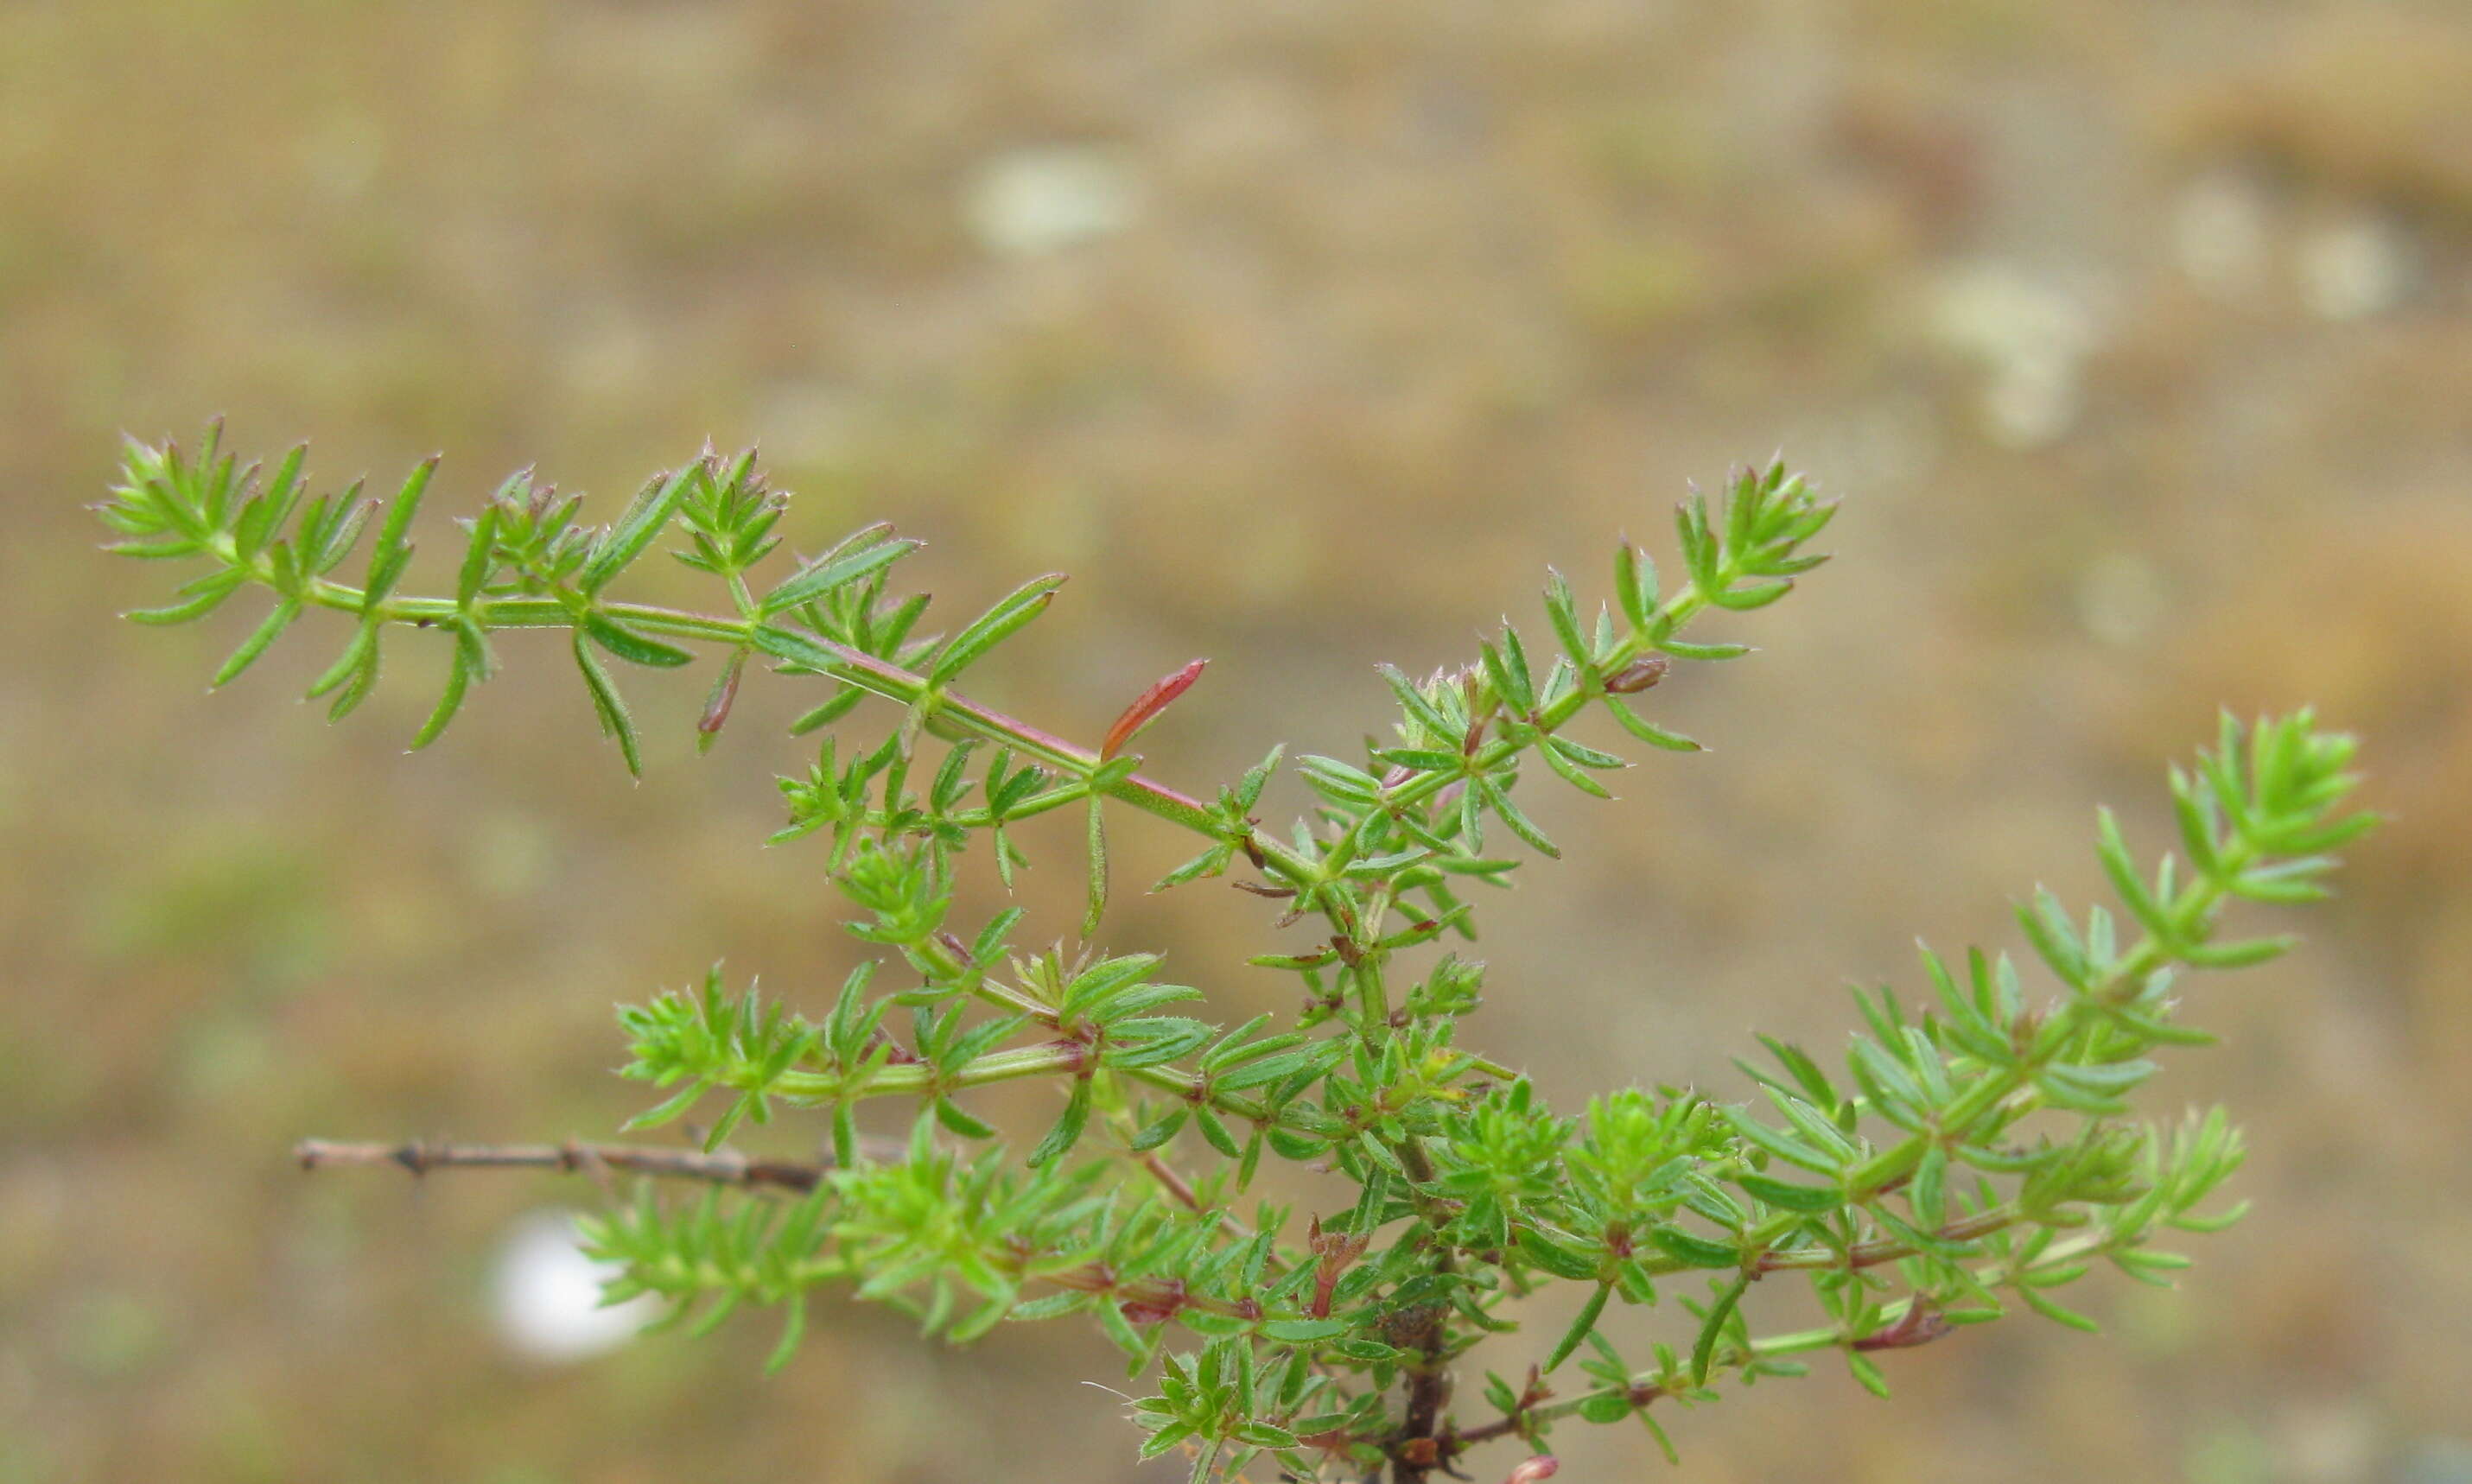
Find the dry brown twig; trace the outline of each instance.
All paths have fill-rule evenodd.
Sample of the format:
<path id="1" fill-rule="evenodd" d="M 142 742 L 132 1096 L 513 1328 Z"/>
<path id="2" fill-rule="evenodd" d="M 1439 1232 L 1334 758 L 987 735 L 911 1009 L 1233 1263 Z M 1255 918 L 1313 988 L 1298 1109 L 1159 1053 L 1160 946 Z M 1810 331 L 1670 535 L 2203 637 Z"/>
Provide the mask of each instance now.
<path id="1" fill-rule="evenodd" d="M 295 1159 L 304 1171 L 332 1166 L 394 1165 L 417 1176 L 439 1168 L 552 1169 L 567 1172 L 621 1171 L 746 1188 L 768 1188 L 802 1192 L 814 1190 L 830 1164 L 824 1162 L 756 1158 L 730 1148 L 708 1152 L 691 1148 L 569 1142 L 559 1143 L 489 1144 L 416 1141 L 390 1143 L 307 1140 L 295 1146 Z"/>

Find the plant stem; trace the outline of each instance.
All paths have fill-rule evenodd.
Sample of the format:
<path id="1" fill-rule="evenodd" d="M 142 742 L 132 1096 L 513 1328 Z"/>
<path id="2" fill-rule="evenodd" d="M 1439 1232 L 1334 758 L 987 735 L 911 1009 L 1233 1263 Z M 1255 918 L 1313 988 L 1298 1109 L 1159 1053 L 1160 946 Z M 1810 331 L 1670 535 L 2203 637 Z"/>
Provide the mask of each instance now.
<path id="1" fill-rule="evenodd" d="M 1365 823 L 1378 814 L 1418 803 L 1468 777 L 1487 773 L 1531 745 L 1531 739 L 1504 736 L 1485 744 L 1467 759 L 1460 772 L 1420 771 L 1380 794 L 1380 807 L 1359 817 L 1332 847 L 1332 857 L 1342 862 L 1352 858 Z M 1519 718 L 1536 740 L 1560 729 L 1598 696 L 1594 677 L 1583 675 L 1571 692 L 1529 717 Z M 1695 582 L 1687 582 L 1660 608 L 1656 626 L 1670 637 L 1709 603 Z M 1609 673 L 1656 648 L 1647 632 L 1635 625 L 1599 668 Z M 1736 570 L 1730 562 L 1721 573 L 1721 578 L 1731 578 Z"/>
<path id="2" fill-rule="evenodd" d="M 1576 1414 L 1591 1399 L 1624 1394 L 1637 1407 L 1669 1394 L 1655 1373 L 1644 1373 L 1624 1388 L 1603 1387 L 1546 1405 L 1525 1409 L 1517 1419 L 1507 1417 L 1454 1436 L 1462 1445 L 1485 1441 L 1519 1430 L 1521 1424 L 1550 1423 Z M 1838 1327 L 1821 1327 L 1754 1338 L 1746 1349 L 1734 1349 L 1722 1355 L 1710 1373 L 1734 1370 L 1751 1361 L 1845 1346 L 1848 1336 Z M 2099 1231 L 2051 1244 L 2022 1267 L 2011 1270 L 1999 1263 L 1977 1270 L 1977 1277 L 1986 1288 L 2015 1283 L 2027 1274 L 2063 1267 L 2100 1253 L 2119 1239 L 2115 1234 Z M 1890 1329 L 1910 1315 L 1918 1300 L 1914 1295 L 1881 1307 L 1874 1331 Z"/>
<path id="3" fill-rule="evenodd" d="M 2122 986 L 2136 986 L 2176 959 L 2175 945 L 2188 941 L 2225 895 L 2227 883 L 2250 862 L 2254 853 L 2245 842 L 2227 849 L 2216 873 L 2195 877 L 2172 905 L 2172 939 L 2151 932 L 2098 978 L 2058 1006 L 2041 1037 L 2057 1054 L 2104 1012 Z M 1912 1174 L 1935 1141 L 1964 1141 L 1974 1137 L 1972 1124 L 2031 1084 L 2032 1067 L 2017 1065 L 2002 1068 L 1975 1083 L 1943 1114 L 1937 1130 L 1911 1136 L 1872 1158 L 1849 1175 L 1846 1186 L 1856 1201 L 1864 1200 Z M 2032 1102 L 2021 1102 L 2010 1119 L 2031 1111 Z"/>
<path id="4" fill-rule="evenodd" d="M 971 734 L 998 742 L 1077 777 L 1088 777 L 1102 765 L 1100 754 L 953 692 L 939 692 L 916 672 L 820 635 L 783 629 L 755 619 L 733 619 L 643 603 L 610 601 L 597 604 L 600 612 L 649 633 L 731 647 L 762 648 L 761 633 L 788 634 L 831 655 L 825 671 L 834 678 L 907 706 L 934 695 L 935 715 Z M 557 597 L 513 597 L 478 600 L 468 611 L 447 598 L 389 597 L 374 611 L 385 622 L 430 628 L 468 619 L 485 630 L 572 627 L 576 613 Z M 1106 795 L 1217 840 L 1223 837 L 1206 804 L 1137 772 L 1105 787 Z M 302 586 L 301 597 L 314 605 L 360 615 L 368 611 L 364 589 L 319 577 Z M 1272 836 L 1250 831 L 1255 849 L 1298 870 L 1310 870 L 1306 860 Z M 250 566 L 250 576 L 272 585 L 274 575 L 262 558 Z"/>
<path id="5" fill-rule="evenodd" d="M 829 1163 L 760 1159 L 728 1148 L 707 1153 L 696 1149 L 587 1142 L 512 1144 L 346 1142 L 312 1139 L 296 1145 L 295 1158 L 304 1171 L 333 1166 L 397 1166 L 416 1176 L 438 1168 L 518 1168 L 586 1172 L 606 1169 L 743 1187 L 768 1187 L 802 1192 L 814 1190 L 829 1167 Z M 887 1144 L 885 1157 L 898 1157 L 903 1146 Z"/>

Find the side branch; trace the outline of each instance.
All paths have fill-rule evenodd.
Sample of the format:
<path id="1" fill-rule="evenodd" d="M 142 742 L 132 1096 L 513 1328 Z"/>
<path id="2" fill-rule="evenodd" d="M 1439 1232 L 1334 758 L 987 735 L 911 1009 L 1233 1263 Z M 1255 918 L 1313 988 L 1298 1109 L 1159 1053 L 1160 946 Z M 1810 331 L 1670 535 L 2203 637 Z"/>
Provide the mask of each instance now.
<path id="1" fill-rule="evenodd" d="M 397 1143 L 339 1142 L 311 1139 L 297 1144 L 294 1157 L 304 1171 L 334 1166 L 397 1166 L 415 1175 L 447 1167 L 547 1169 L 567 1172 L 617 1170 L 746 1188 L 770 1188 L 801 1192 L 813 1191 L 830 1166 L 825 1163 L 754 1158 L 728 1148 L 708 1154 L 695 1149 L 569 1142 L 554 1144 L 482 1144 L 415 1142 Z"/>

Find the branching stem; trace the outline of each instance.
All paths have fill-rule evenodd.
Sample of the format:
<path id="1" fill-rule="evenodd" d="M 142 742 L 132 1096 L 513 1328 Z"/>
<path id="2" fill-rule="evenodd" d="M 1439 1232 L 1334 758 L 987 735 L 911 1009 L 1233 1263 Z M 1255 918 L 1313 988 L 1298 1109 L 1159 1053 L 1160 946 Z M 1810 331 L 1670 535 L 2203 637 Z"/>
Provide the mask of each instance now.
<path id="1" fill-rule="evenodd" d="M 638 602 L 605 601 L 598 611 L 650 634 L 729 647 L 766 649 L 765 637 L 790 635 L 790 643 L 818 648 L 831 656 L 826 674 L 905 706 L 914 705 L 936 690 L 925 676 L 821 635 L 790 630 L 749 618 L 734 619 Z M 554 597 L 483 598 L 466 610 L 450 598 L 389 597 L 374 609 L 385 622 L 429 628 L 468 618 L 486 630 L 572 627 L 577 620 L 573 609 Z M 1002 743 L 1074 777 L 1088 777 L 1104 763 L 1096 749 L 1086 748 L 954 692 L 936 695 L 935 717 L 966 734 Z M 1106 795 L 1216 840 L 1222 837 L 1206 804 L 1136 772 L 1104 787 Z M 303 596 L 314 605 L 362 616 L 368 610 L 364 589 L 319 577 L 304 585 Z M 1251 830 L 1252 848 L 1292 872 L 1311 873 L 1313 864 L 1267 832 Z M 261 582 L 274 579 L 262 557 L 250 571 Z"/>
<path id="2" fill-rule="evenodd" d="M 336 1166 L 397 1166 L 416 1176 L 445 1168 L 499 1168 L 591 1172 L 610 1170 L 747 1188 L 770 1188 L 800 1192 L 814 1190 L 830 1165 L 819 1162 L 758 1158 L 726 1148 L 707 1153 L 697 1149 L 568 1141 L 562 1143 L 492 1144 L 414 1142 L 392 1143 L 312 1140 L 300 1142 L 293 1154 L 304 1171 Z M 898 1157 L 902 1146 L 888 1144 L 879 1152 L 881 1157 Z"/>

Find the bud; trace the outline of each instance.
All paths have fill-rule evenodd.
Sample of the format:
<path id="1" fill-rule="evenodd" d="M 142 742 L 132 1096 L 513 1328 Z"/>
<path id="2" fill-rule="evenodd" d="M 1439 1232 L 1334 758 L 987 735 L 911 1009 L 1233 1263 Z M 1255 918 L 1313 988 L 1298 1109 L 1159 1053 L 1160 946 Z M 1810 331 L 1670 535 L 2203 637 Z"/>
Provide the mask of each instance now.
<path id="1" fill-rule="evenodd" d="M 1652 653 L 1639 657 L 1604 679 L 1604 684 L 1606 693 L 1618 695 L 1635 694 L 1654 686 L 1670 669 L 1670 661 L 1662 654 Z"/>

